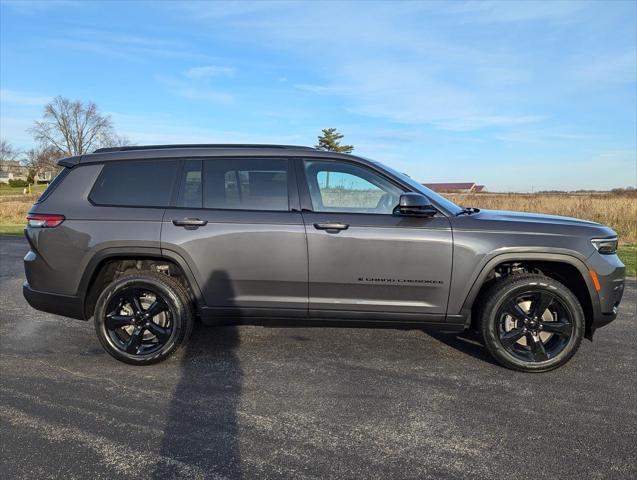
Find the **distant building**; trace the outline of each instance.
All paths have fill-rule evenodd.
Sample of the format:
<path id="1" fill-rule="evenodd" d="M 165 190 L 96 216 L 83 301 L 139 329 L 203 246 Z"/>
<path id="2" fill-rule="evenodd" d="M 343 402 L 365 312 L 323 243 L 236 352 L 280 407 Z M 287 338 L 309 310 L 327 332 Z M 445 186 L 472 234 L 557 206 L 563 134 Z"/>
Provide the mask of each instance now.
<path id="1" fill-rule="evenodd" d="M 22 180 L 26 181 L 30 170 L 26 167 L 20 164 L 20 162 L 13 160 L 7 160 L 1 162 L 0 171 L 0 183 L 7 183 L 11 180 Z"/>
<path id="2" fill-rule="evenodd" d="M 483 185 L 478 185 L 473 182 L 460 182 L 458 183 L 424 183 L 423 185 L 434 191 L 441 193 L 480 193 L 486 191 L 486 187 Z"/>
<path id="3" fill-rule="evenodd" d="M 35 177 L 35 181 L 38 183 L 50 183 L 53 177 L 53 172 L 50 170 L 41 170 L 36 173 Z"/>
<path id="4" fill-rule="evenodd" d="M 7 183 L 11 180 L 20 180 L 27 181 L 30 171 L 29 167 L 20 164 L 20 162 L 15 160 L 7 160 L 0 163 L 0 183 Z M 35 172 L 34 179 L 36 183 L 49 183 L 55 175 L 55 173 L 53 169 L 49 167 L 45 167 Z"/>

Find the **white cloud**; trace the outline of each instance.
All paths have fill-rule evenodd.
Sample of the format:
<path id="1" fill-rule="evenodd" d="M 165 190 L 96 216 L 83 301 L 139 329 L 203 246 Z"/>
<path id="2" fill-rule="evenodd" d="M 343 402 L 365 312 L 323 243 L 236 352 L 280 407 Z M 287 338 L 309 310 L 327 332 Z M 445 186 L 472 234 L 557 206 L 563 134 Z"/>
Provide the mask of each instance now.
<path id="1" fill-rule="evenodd" d="M 231 67 L 210 65 L 210 66 L 195 67 L 188 69 L 185 73 L 186 76 L 190 78 L 196 79 L 212 77 L 221 76 L 233 76 L 235 73 L 235 69 Z"/>
<path id="2" fill-rule="evenodd" d="M 15 146 L 21 149 L 27 149 L 33 147 L 35 143 L 32 137 L 27 130 L 33 126 L 33 119 L 13 117 L 0 116 L 0 132 L 3 140 L 6 140 Z"/>
<path id="3" fill-rule="evenodd" d="M 579 59 L 579 64 L 572 69 L 573 75 L 573 81 L 580 83 L 583 81 L 588 85 L 596 87 L 609 84 L 613 85 L 633 83 L 637 82 L 637 50 L 633 49 L 629 51 L 590 55 Z"/>
<path id="4" fill-rule="evenodd" d="M 193 100 L 198 100 L 220 105 L 232 105 L 235 101 L 235 96 L 225 91 L 202 84 L 197 81 L 190 81 L 159 75 L 155 79 L 170 89 L 172 93 L 182 98 Z"/>
<path id="5" fill-rule="evenodd" d="M 442 6 L 444 11 L 450 14 L 462 16 L 464 21 L 469 22 L 492 23 L 505 23 L 554 20 L 560 20 L 569 22 L 573 21 L 574 15 L 577 11 L 583 8 L 586 2 L 565 0 L 531 0 L 512 2 L 514 1 L 494 0 L 492 1 L 476 1 L 450 2 Z"/>
<path id="6" fill-rule="evenodd" d="M 502 127 L 541 122 L 546 117 L 536 114 L 504 111 L 496 107 L 498 94 L 487 90 L 479 94 L 438 77 L 435 71 L 427 67 L 395 59 L 391 60 L 367 62 L 355 60 L 344 68 L 335 71 L 334 75 L 340 83 L 324 85 L 313 85 L 303 84 L 295 86 L 301 90 L 316 94 L 342 97 L 345 107 L 353 113 L 400 123 L 429 125 L 444 130 L 467 131 L 490 127 Z"/>
<path id="7" fill-rule="evenodd" d="M 193 51 L 191 47 L 183 42 L 130 34 L 117 31 L 84 28 L 84 29 L 64 30 L 59 37 L 43 37 L 35 39 L 58 49 L 65 49 L 85 52 L 95 55 L 107 56 L 130 61 L 143 61 L 151 57 L 178 59 L 204 62 L 212 60 L 209 56 Z"/>
<path id="8" fill-rule="evenodd" d="M 192 100 L 201 100 L 217 104 L 228 105 L 234 103 L 235 98 L 231 94 L 207 88 L 201 88 L 190 87 L 186 88 L 180 88 L 176 90 L 177 95 L 184 98 Z"/>
<path id="9" fill-rule="evenodd" d="M 30 15 L 37 14 L 48 11 L 68 7 L 78 7 L 85 6 L 85 2 L 70 0 L 49 0 L 45 1 L 39 0 L 3 0 L 2 4 L 13 9 L 18 14 Z"/>
<path id="10" fill-rule="evenodd" d="M 1 103 L 25 106 L 43 106 L 51 100 L 51 97 L 40 96 L 18 91 L 5 89 L 0 89 L 0 101 Z"/>
<path id="11" fill-rule="evenodd" d="M 269 134 L 201 127 L 194 124 L 187 118 L 176 117 L 170 113 L 150 116 L 124 114 L 116 112 L 109 112 L 116 124 L 118 133 L 125 135 L 133 142 L 139 144 L 177 144 L 200 143 L 253 143 L 276 144 L 304 144 L 304 137 L 296 133 L 289 133 Z"/>
<path id="12" fill-rule="evenodd" d="M 470 18 L 474 13 L 452 13 L 447 6 L 439 4 L 408 2 L 373 2 L 362 9 L 360 3 L 339 2 L 339 15 L 331 16 L 328 25 L 322 20 L 334 4 L 317 2 L 301 6 L 291 3 L 261 3 L 250 8 L 243 6 L 228 12 L 213 3 L 191 4 L 187 11 L 199 21 L 217 25 L 219 15 L 224 17 L 224 26 L 246 41 L 291 54 L 290 61 L 311 66 L 315 75 L 310 82 L 297 84 L 295 89 L 309 93 L 337 97 L 340 101 L 340 110 L 363 116 L 406 124 L 433 126 L 440 129 L 462 131 L 540 122 L 547 114 L 528 107 L 515 106 L 507 97 L 532 83 L 533 76 L 524 57 L 508 48 L 506 43 L 496 43 L 488 48 L 458 39 L 458 35 L 436 25 L 452 20 L 461 25 L 465 16 Z M 535 5 L 533 16 L 539 15 L 541 5 Z M 503 4 L 498 8 L 516 10 Z M 463 7 L 471 10 L 471 3 Z M 463 15 L 463 20 L 452 18 Z"/>

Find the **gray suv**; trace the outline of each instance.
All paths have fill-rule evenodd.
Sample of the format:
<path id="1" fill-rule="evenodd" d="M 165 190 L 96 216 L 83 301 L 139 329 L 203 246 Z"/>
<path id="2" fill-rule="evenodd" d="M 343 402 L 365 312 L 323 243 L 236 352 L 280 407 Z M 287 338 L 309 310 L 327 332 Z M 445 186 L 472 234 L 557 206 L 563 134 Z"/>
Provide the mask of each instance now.
<path id="1" fill-rule="evenodd" d="M 29 212 L 25 233 L 31 247 L 24 260 L 27 281 L 23 288 L 25 298 L 35 309 L 84 320 L 93 318 L 99 341 L 114 358 L 136 365 L 155 363 L 169 356 L 187 341 L 196 318 L 207 324 L 362 326 L 431 329 L 447 332 L 478 331 L 489 353 L 504 366 L 525 371 L 546 371 L 562 365 L 574 355 L 583 337 L 591 339 L 595 330 L 615 319 L 623 291 L 625 267 L 616 255 L 617 235 L 610 227 L 571 218 L 460 207 L 399 172 L 368 159 L 304 147 L 256 145 L 181 145 L 109 148 L 59 161 L 64 168 Z"/>

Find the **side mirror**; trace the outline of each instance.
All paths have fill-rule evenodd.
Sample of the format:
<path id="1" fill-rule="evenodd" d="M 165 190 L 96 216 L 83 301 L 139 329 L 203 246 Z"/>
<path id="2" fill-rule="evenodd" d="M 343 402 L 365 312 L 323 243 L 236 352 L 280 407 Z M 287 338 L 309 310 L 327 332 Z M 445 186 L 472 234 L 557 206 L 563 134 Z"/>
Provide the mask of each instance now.
<path id="1" fill-rule="evenodd" d="M 417 193 L 411 192 L 400 195 L 399 204 L 394 211 L 397 214 L 407 216 L 432 217 L 439 211 L 432 205 L 430 200 L 424 195 Z"/>

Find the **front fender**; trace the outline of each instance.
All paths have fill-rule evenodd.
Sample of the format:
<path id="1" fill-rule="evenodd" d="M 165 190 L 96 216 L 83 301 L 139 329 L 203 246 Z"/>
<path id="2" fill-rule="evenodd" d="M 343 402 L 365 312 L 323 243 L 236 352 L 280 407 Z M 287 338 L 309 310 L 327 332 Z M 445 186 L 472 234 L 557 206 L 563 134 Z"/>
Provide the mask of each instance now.
<path id="1" fill-rule="evenodd" d="M 583 256 L 574 251 L 555 249 L 561 251 L 548 251 L 544 248 L 533 251 L 526 250 L 520 251 L 493 252 L 485 257 L 476 267 L 473 273 L 465 284 L 464 288 L 452 293 L 449 312 L 461 315 L 470 320 L 471 309 L 476 298 L 489 273 L 498 265 L 503 263 L 533 261 L 564 263 L 575 267 L 579 272 L 586 285 L 591 301 L 594 313 L 600 312 L 600 302 L 595 287 L 589 274 L 589 269 Z"/>

